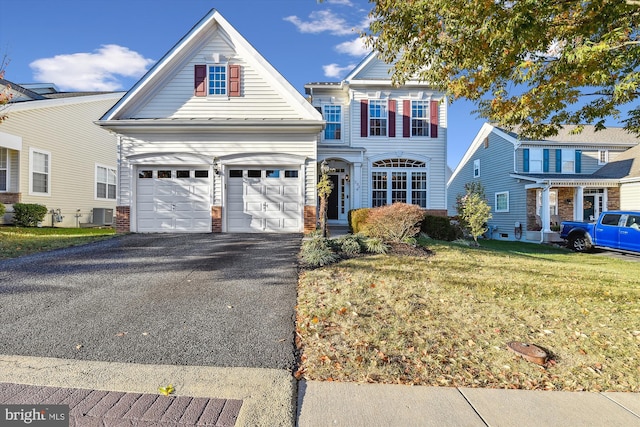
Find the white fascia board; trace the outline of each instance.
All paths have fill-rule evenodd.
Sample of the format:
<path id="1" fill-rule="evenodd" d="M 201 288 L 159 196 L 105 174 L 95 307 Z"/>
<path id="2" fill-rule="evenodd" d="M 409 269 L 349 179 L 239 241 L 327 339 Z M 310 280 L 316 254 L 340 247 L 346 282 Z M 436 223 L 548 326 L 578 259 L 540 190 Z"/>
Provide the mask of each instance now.
<path id="1" fill-rule="evenodd" d="M 18 151 L 22 151 L 22 137 L 2 132 L 0 132 L 0 148 L 6 148 Z"/>

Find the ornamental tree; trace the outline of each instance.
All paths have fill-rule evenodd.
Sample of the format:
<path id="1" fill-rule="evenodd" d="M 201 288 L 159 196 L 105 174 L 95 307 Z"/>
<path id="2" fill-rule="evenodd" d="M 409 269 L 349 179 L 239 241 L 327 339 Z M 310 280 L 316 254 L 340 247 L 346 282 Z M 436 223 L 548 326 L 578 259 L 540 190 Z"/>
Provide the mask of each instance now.
<path id="1" fill-rule="evenodd" d="M 519 133 L 525 136 L 539 138 L 554 135 L 562 124 L 594 124 L 597 129 L 603 129 L 606 117 L 620 119 L 629 131 L 640 134 L 640 107 L 636 101 L 640 93 L 640 1 L 636 0 L 515 0 L 370 0 L 373 4 L 370 29 L 364 35 L 369 46 L 379 52 L 383 60 L 394 64 L 392 79 L 397 85 L 414 78 L 431 83 L 447 93 L 451 100 L 466 98 L 476 105 L 478 115 L 509 129 L 519 125 Z"/>

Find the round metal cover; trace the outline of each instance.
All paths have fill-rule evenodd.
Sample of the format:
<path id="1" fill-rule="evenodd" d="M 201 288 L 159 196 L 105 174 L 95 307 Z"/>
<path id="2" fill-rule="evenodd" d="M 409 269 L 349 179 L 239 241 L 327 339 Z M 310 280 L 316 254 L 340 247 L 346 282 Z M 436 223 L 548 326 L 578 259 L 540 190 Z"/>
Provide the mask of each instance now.
<path id="1" fill-rule="evenodd" d="M 527 360 L 540 365 L 545 365 L 548 354 L 544 350 L 537 346 L 532 344 L 517 342 L 509 342 L 507 345 L 508 348 L 519 356 Z"/>

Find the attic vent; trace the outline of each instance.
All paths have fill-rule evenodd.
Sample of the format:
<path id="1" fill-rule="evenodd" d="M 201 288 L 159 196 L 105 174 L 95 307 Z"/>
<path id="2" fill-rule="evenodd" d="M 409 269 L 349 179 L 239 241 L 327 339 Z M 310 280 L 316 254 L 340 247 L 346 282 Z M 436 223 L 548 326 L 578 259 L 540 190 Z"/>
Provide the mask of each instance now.
<path id="1" fill-rule="evenodd" d="M 215 63 L 220 63 L 220 53 L 213 53 L 212 56 L 212 61 Z"/>
<path id="2" fill-rule="evenodd" d="M 489 138 L 487 137 L 486 136 L 483 142 L 484 143 L 484 147 L 485 149 L 489 147 Z"/>

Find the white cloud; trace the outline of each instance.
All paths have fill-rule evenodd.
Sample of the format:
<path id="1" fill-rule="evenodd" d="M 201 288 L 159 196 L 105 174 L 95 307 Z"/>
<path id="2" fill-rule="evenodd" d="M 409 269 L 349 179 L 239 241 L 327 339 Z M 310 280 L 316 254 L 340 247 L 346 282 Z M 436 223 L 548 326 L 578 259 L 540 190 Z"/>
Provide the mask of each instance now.
<path id="1" fill-rule="evenodd" d="M 349 0 L 327 0 L 327 3 L 330 4 L 334 4 L 348 6 L 353 6 L 353 3 Z"/>
<path id="2" fill-rule="evenodd" d="M 351 41 L 347 41 L 336 45 L 335 50 L 340 53 L 347 54 L 352 56 L 361 57 L 369 53 L 370 49 L 366 47 L 362 38 L 358 37 L 358 38 Z"/>
<path id="3" fill-rule="evenodd" d="M 282 19 L 295 25 L 300 32 L 316 34 L 324 32 L 328 32 L 333 35 L 341 36 L 346 35 L 350 35 L 360 30 L 360 28 L 348 25 L 345 19 L 340 17 L 329 10 L 311 12 L 309 16 L 310 20 L 305 22 L 296 16 L 289 16 Z"/>
<path id="4" fill-rule="evenodd" d="M 323 68 L 325 77 L 331 78 L 335 78 L 339 79 L 342 78 L 345 73 L 355 68 L 355 64 L 351 64 L 341 68 L 338 64 L 333 63 L 328 65 L 324 65 Z"/>
<path id="5" fill-rule="evenodd" d="M 37 81 L 55 83 L 61 90 L 92 91 L 112 91 L 124 89 L 119 77 L 130 78 L 140 78 L 155 60 L 145 58 L 140 54 L 121 46 L 111 44 L 102 46 L 92 53 L 80 53 L 61 55 L 57 55 L 51 58 L 43 58 L 32 62 L 30 66 L 34 71 L 34 77 Z"/>

